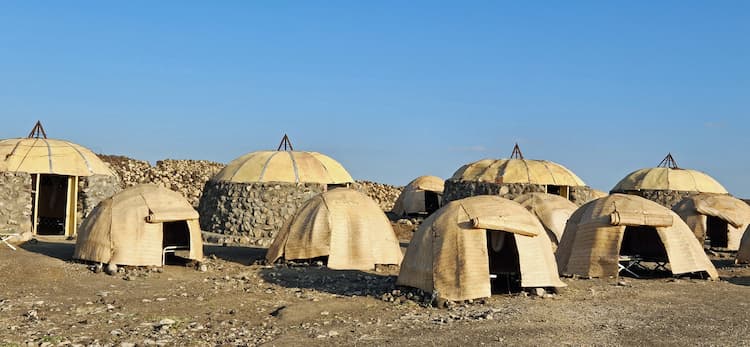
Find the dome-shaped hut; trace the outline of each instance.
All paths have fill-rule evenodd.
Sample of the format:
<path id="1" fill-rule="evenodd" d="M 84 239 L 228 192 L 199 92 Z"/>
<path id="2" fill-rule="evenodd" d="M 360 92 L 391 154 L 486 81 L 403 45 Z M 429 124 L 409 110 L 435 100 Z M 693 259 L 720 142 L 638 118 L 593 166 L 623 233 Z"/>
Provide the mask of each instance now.
<path id="1" fill-rule="evenodd" d="M 553 248 L 556 249 L 557 245 L 562 237 L 567 221 L 570 217 L 579 207 L 561 196 L 543 193 L 526 193 L 513 200 L 520 204 L 540 220 L 548 235 L 553 244 Z"/>
<path id="2" fill-rule="evenodd" d="M 707 174 L 700 171 L 680 168 L 670 153 L 659 163 L 658 167 L 639 169 L 627 175 L 612 188 L 611 193 L 621 193 L 641 196 L 670 208 L 685 197 L 699 193 L 728 194 L 727 190 L 717 181 Z"/>
<path id="3" fill-rule="evenodd" d="M 119 181 L 114 172 L 89 149 L 68 141 L 48 138 L 40 122 L 37 122 L 28 137 L 0 140 L 0 201 L 4 207 L 0 209 L 0 232 L 30 233 L 37 235 L 49 235 L 74 236 L 79 223 L 98 202 L 119 190 Z"/>
<path id="4" fill-rule="evenodd" d="M 620 270 L 619 263 L 621 259 L 627 258 L 660 263 L 669 263 L 672 274 L 706 272 L 713 278 L 719 278 L 716 269 L 704 253 L 703 248 L 687 225 L 672 211 L 652 201 L 633 195 L 614 194 L 592 201 L 579 208 L 569 219 L 556 253 L 556 258 L 561 274 L 597 277 L 618 276 Z"/>
<path id="5" fill-rule="evenodd" d="M 325 155 L 317 152 L 294 151 L 286 134 L 276 151 L 259 151 L 246 154 L 232 161 L 206 183 L 199 204 L 200 219 L 203 230 L 225 234 L 236 242 L 258 244 L 264 246 L 268 245 L 286 220 L 292 216 L 300 205 L 312 197 L 333 187 L 349 186 L 354 180 L 340 163 Z"/>
<path id="6" fill-rule="evenodd" d="M 409 244 L 401 266 L 397 284 L 421 289 L 448 300 L 466 300 L 491 296 L 491 279 L 506 275 L 520 276 L 520 287 L 527 288 L 565 287 L 564 283 L 560 281 L 550 241 L 539 220 L 517 203 L 497 196 L 476 196 L 450 202 L 430 216 L 422 223 Z"/>
<path id="7" fill-rule="evenodd" d="M 405 187 L 395 202 L 392 211 L 396 216 L 419 215 L 428 215 L 439 209 L 442 203 L 442 196 L 444 188 L 444 180 L 435 176 L 420 176 L 412 181 Z"/>
<path id="8" fill-rule="evenodd" d="M 737 251 L 740 246 L 740 242 L 750 222 L 750 205 L 741 200 L 725 194 L 714 194 L 701 193 L 684 198 L 672 208 L 686 223 L 694 233 L 702 246 L 708 241 L 708 247 L 731 251 Z"/>
<path id="9" fill-rule="evenodd" d="M 485 159 L 462 166 L 445 183 L 444 198 L 446 202 L 476 195 L 496 195 L 510 199 L 522 194 L 533 192 L 539 192 L 559 195 L 579 205 L 589 201 L 592 191 L 576 174 L 559 164 L 544 160 L 530 160 L 524 158 L 516 143 L 510 159 Z"/>
<path id="10" fill-rule="evenodd" d="M 282 258 L 289 260 L 311 259 L 327 257 L 327 266 L 332 269 L 373 270 L 376 264 L 399 265 L 402 259 L 402 254 L 398 240 L 387 217 L 377 203 L 364 194 L 354 190 L 345 188 L 338 188 L 318 195 L 304 203 L 293 217 L 286 223 L 274 240 L 267 253 L 266 259 L 270 264 Z"/>
<path id="11" fill-rule="evenodd" d="M 198 214 L 181 194 L 153 184 L 141 184 L 126 189 L 99 203 L 81 225 L 74 253 L 75 259 L 118 265 L 139 266 L 163 266 L 166 254 L 184 250 L 188 259 L 203 260 L 202 237 L 198 221 Z"/>

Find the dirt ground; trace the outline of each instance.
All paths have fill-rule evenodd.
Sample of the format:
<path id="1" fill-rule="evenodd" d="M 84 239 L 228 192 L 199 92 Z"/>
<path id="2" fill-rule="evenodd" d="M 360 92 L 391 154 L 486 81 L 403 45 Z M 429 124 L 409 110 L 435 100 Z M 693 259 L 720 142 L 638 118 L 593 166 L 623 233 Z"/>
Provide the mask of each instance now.
<path id="1" fill-rule="evenodd" d="M 385 345 L 750 345 L 750 269 L 734 266 L 725 258 L 713 259 L 723 277 L 721 281 L 676 278 L 564 280 L 569 286 L 559 295 L 544 297 L 500 293 L 484 301 L 438 309 L 410 300 L 394 286 L 396 273 L 394 269 L 384 272 L 336 271 L 317 266 L 276 266 L 252 265 L 264 257 L 265 249 L 205 245 L 207 272 L 182 265 L 169 265 L 162 270 L 134 269 L 112 276 L 91 271 L 88 266 L 70 260 L 74 246 L 71 241 L 41 240 L 13 251 L 3 245 L 0 249 L 0 346 L 31 345 L 35 346 L 82 345 L 118 346 L 165 345 L 276 345 L 280 346 Z"/>

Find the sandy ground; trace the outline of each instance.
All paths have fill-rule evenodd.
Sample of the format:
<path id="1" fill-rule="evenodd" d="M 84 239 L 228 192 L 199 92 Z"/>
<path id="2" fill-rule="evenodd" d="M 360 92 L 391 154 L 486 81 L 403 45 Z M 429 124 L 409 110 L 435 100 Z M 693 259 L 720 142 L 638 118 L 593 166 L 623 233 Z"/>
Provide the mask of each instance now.
<path id="1" fill-rule="evenodd" d="M 203 272 L 178 264 L 165 267 L 162 272 L 137 269 L 111 276 L 93 272 L 84 264 L 70 261 L 74 246 L 71 241 L 43 240 L 15 251 L 0 246 L 0 346 L 31 345 L 37 346 L 78 345 L 124 346 L 145 345 L 326 345 L 750 345 L 750 268 L 734 267 L 728 259 L 713 259 L 722 276 L 721 282 L 666 277 L 646 279 L 605 279 L 583 280 L 563 279 L 569 286 L 560 294 L 550 297 L 498 294 L 481 303 L 459 304 L 448 309 L 423 306 L 396 291 L 394 269 L 386 272 L 335 271 L 317 266 L 296 267 L 252 265 L 264 257 L 264 248 L 206 246 L 208 271 Z"/>

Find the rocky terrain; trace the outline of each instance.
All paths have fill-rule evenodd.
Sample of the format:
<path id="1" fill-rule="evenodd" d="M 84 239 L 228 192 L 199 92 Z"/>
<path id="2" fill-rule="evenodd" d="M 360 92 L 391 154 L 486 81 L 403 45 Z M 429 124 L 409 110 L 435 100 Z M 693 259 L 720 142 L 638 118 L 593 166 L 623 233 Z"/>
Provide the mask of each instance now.
<path id="1" fill-rule="evenodd" d="M 41 240 L 15 251 L 0 246 L 0 346 L 234 346 L 431 345 L 747 345 L 750 322 L 747 312 L 750 293 L 750 268 L 732 266 L 726 258 L 713 258 L 722 276 L 721 281 L 664 277 L 579 280 L 566 278 L 567 288 L 557 295 L 535 295 L 499 292 L 487 299 L 448 304 L 448 308 L 435 308 L 428 296 L 417 291 L 395 286 L 396 270 L 388 267 L 377 271 L 333 271 L 317 264 L 263 265 L 264 248 L 205 246 L 206 260 L 202 267 L 186 266 L 177 262 L 162 269 L 125 269 L 112 276 L 91 271 L 88 265 L 70 261 L 73 245 L 68 241 Z"/>
<path id="2" fill-rule="evenodd" d="M 224 164 L 203 160 L 182 160 L 166 159 L 158 161 L 154 167 L 149 162 L 118 155 L 109 155 L 99 154 L 98 156 L 112 167 L 121 179 L 123 187 L 144 183 L 151 183 L 160 185 L 183 194 L 193 206 L 197 207 L 205 184 L 208 180 L 225 166 Z M 398 187 L 369 181 L 357 181 L 354 188 L 362 191 L 372 198 L 386 211 L 390 210 L 401 191 L 402 187 Z"/>

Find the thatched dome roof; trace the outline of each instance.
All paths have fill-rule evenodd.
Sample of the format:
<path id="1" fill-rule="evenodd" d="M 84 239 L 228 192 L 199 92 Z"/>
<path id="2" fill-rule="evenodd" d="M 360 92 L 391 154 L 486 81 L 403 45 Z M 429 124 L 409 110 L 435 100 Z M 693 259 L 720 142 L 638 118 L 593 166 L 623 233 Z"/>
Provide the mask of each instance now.
<path id="1" fill-rule="evenodd" d="M 242 156 L 234 160 L 211 179 L 215 181 L 225 181 L 241 183 L 268 182 L 338 184 L 350 183 L 354 180 L 341 164 L 326 155 L 316 152 L 292 151 L 257 151 Z"/>
<path id="2" fill-rule="evenodd" d="M 454 181 L 464 181 L 487 182 L 499 184 L 529 184 L 571 186 L 585 186 L 584 182 L 570 170 L 559 164 L 544 160 L 530 160 L 524 158 L 516 143 L 510 159 L 485 159 L 464 165 L 455 172 L 450 179 Z"/>
<path id="3" fill-rule="evenodd" d="M 727 194 L 727 190 L 717 181 L 707 174 L 700 171 L 680 168 L 676 164 L 670 153 L 658 167 L 640 169 L 630 173 L 626 176 L 612 188 L 611 192 L 621 192 L 645 190 L 666 190 L 710 193 Z"/>
<path id="4" fill-rule="evenodd" d="M 74 143 L 63 140 L 47 139 L 39 122 L 34 129 L 28 138 L 19 138 L 0 140 L 0 172 L 24 172 L 34 174 L 52 174 L 72 176 L 80 176 L 103 175 L 114 176 L 113 171 L 89 149 Z M 45 136 L 33 137 L 36 129 Z"/>
<path id="5" fill-rule="evenodd" d="M 462 166 L 454 173 L 451 180 L 458 181 L 467 181 L 490 182 L 499 184 L 512 183 L 569 186 L 585 186 L 584 182 L 570 170 L 559 164 L 550 161 L 542 160 L 514 159 L 485 159 Z"/>

